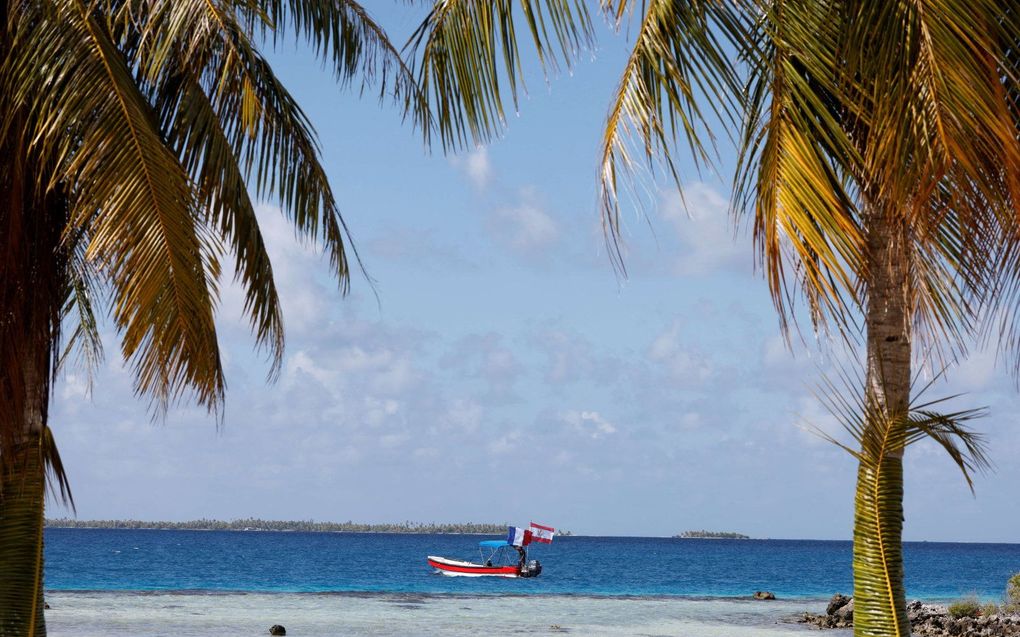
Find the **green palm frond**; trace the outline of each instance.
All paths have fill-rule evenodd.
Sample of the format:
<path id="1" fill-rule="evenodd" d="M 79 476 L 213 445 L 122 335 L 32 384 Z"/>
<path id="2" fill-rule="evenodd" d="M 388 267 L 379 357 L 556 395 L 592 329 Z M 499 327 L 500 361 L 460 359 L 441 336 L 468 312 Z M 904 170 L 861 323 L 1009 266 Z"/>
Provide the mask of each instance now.
<path id="1" fill-rule="evenodd" d="M 682 140 L 686 141 L 699 161 L 711 163 L 714 156 L 714 136 L 706 122 L 708 114 L 730 126 L 740 117 L 730 109 L 740 91 L 735 69 L 725 46 L 742 32 L 740 18 L 725 3 L 697 0 L 649 0 L 640 2 L 640 16 L 634 45 L 611 103 L 601 145 L 599 175 L 603 228 L 614 264 L 625 272 L 619 243 L 621 224 L 620 214 L 621 178 L 631 201 L 640 203 L 642 198 L 636 184 L 638 167 L 642 165 L 653 171 L 658 160 L 679 189 L 683 183 L 674 159 L 674 147 Z M 638 3 L 626 0 L 604 1 L 603 9 L 619 30 Z M 709 114 L 700 105 L 704 100 L 709 103 Z"/>
<path id="2" fill-rule="evenodd" d="M 955 395 L 928 400 L 923 398 L 944 375 L 944 370 L 919 388 L 914 388 L 915 395 L 907 413 L 896 416 L 889 416 L 867 399 L 864 378 L 856 366 L 839 367 L 835 381 L 826 375 L 815 395 L 856 444 L 856 448 L 817 428 L 812 428 L 817 435 L 845 450 L 861 463 L 876 466 L 889 454 L 900 455 L 911 444 L 930 438 L 942 447 L 961 470 L 968 484 L 973 490 L 972 473 L 990 468 L 984 436 L 969 429 L 969 422 L 988 416 L 986 407 L 945 412 L 934 409 L 961 396 Z"/>
<path id="3" fill-rule="evenodd" d="M 854 633 L 860 637 L 909 637 L 910 627 L 904 603 L 902 543 L 903 507 L 903 468 L 901 455 L 904 443 L 902 426 L 895 417 L 871 422 L 867 430 L 869 434 L 862 444 L 862 459 L 859 463 L 855 499 L 853 571 L 854 575 Z"/>
<path id="4" fill-rule="evenodd" d="M 942 413 L 933 408 L 956 397 L 921 402 L 916 397 L 907 414 L 890 414 L 867 398 L 860 371 L 841 368 L 837 382 L 826 377 L 818 394 L 824 405 L 856 443 L 856 448 L 817 428 L 816 433 L 851 454 L 858 462 L 857 488 L 855 495 L 854 554 L 853 564 L 855 595 L 854 623 L 855 635 L 906 637 L 910 632 L 904 604 L 902 548 L 903 502 L 903 453 L 907 446 L 929 437 L 943 447 L 961 470 L 973 492 L 972 473 L 989 468 L 984 439 L 968 427 L 969 422 L 986 415 L 987 409 L 973 409 Z M 939 377 L 938 375 L 916 394 L 922 397 Z"/>
<path id="5" fill-rule="evenodd" d="M 522 20 L 527 31 L 520 39 L 530 39 L 539 60 L 547 72 L 556 70 L 560 64 L 569 65 L 580 50 L 590 47 L 593 41 L 592 25 L 586 2 L 578 0 L 495 0 L 480 2 L 474 0 L 436 0 L 429 14 L 405 46 L 417 57 L 418 80 L 435 114 L 435 128 L 444 149 L 485 143 L 501 132 L 506 125 L 505 96 L 508 87 L 513 108 L 517 109 L 520 91 L 525 88 L 523 76 L 523 55 L 518 39 L 518 25 Z"/>

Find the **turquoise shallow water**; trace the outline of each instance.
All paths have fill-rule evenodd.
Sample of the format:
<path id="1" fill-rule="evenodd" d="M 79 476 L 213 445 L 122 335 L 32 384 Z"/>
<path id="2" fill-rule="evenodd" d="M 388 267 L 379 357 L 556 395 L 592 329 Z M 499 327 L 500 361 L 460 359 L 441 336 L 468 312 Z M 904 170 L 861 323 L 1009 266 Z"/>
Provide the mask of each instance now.
<path id="1" fill-rule="evenodd" d="M 477 536 L 423 535 L 48 529 L 46 535 L 46 588 L 51 591 L 156 591 L 278 593 L 371 593 L 485 596 L 489 595 L 616 596 L 708 598 L 741 597 L 765 588 L 786 599 L 824 599 L 836 591 L 851 592 L 850 542 L 787 540 L 685 540 L 662 538 L 558 537 L 552 545 L 538 545 L 531 554 L 545 565 L 542 575 L 537 579 L 453 578 L 436 575 L 424 562 L 429 554 L 465 559 L 477 558 Z M 1001 597 L 1007 577 L 1020 569 L 1020 544 L 907 543 L 904 549 L 908 597 L 939 601 L 973 593 L 990 598 Z"/>

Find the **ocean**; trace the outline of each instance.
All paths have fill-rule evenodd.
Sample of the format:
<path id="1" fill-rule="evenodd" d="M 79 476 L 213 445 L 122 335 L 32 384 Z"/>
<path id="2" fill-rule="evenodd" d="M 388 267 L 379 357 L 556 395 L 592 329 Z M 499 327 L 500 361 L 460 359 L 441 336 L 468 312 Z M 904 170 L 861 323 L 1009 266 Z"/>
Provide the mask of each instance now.
<path id="1" fill-rule="evenodd" d="M 543 562 L 542 576 L 533 579 L 453 578 L 435 574 L 424 561 L 427 554 L 477 560 L 479 536 L 450 535 L 65 529 L 46 530 L 46 586 L 51 609 L 46 614 L 51 635 L 264 635 L 272 623 L 286 625 L 289 635 L 424 635 L 531 634 L 721 636 L 745 637 L 801 634 L 805 629 L 786 620 L 800 611 L 820 612 L 833 592 L 852 592 L 850 542 L 794 540 L 711 540 L 604 537 L 558 537 L 553 544 L 533 546 L 530 557 Z M 908 598 L 942 602 L 971 593 L 992 600 L 1001 598 L 1009 575 L 1020 570 L 1020 544 L 907 543 L 904 548 Z M 775 592 L 777 602 L 755 602 L 748 599 L 756 589 Z"/>

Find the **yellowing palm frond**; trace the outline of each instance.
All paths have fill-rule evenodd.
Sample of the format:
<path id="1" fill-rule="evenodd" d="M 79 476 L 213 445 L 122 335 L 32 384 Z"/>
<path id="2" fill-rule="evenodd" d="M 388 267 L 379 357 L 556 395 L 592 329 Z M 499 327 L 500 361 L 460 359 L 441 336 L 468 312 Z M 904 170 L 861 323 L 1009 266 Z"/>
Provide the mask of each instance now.
<path id="1" fill-rule="evenodd" d="M 199 403 L 212 407 L 221 401 L 224 386 L 213 320 L 217 245 L 195 214 L 195 202 L 188 176 L 165 145 L 152 108 L 137 86 L 122 54 L 116 48 L 107 27 L 83 2 L 62 4 L 53 15 L 26 16 L 16 37 L 15 72 L 17 94 L 33 106 L 32 134 L 44 159 L 60 168 L 51 176 L 52 182 L 67 182 L 72 212 L 68 234 L 88 227 L 90 242 L 85 256 L 101 265 L 114 287 L 113 317 L 123 336 L 122 350 L 136 370 L 136 388 L 166 406 L 186 387 L 194 390 Z M 52 60 L 47 74 L 41 77 L 30 69 L 40 59 Z"/>
<path id="2" fill-rule="evenodd" d="M 747 110 L 749 118 L 744 128 L 735 196 L 738 206 L 753 210 L 756 247 L 781 321 L 785 324 L 796 292 L 804 293 L 816 325 L 824 322 L 827 316 L 835 317 L 840 328 L 849 324 L 852 309 L 861 305 L 858 278 L 863 269 L 864 232 L 848 177 L 848 166 L 860 162 L 848 126 L 855 116 L 840 94 L 832 64 L 836 54 L 836 3 L 778 0 L 770 4 L 762 16 L 756 42 L 744 46 L 751 58 Z M 792 288 L 787 278 L 796 277 Z"/>

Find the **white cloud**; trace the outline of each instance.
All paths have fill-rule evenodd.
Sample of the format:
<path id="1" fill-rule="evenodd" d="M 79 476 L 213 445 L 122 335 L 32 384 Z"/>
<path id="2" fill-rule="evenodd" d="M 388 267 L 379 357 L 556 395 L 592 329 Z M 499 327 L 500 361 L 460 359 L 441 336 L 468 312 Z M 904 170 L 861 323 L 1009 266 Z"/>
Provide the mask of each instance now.
<path id="1" fill-rule="evenodd" d="M 521 432 L 518 430 L 504 431 L 487 445 L 487 449 L 489 453 L 497 455 L 504 455 L 512 453 L 517 450 L 521 437 Z"/>
<path id="2" fill-rule="evenodd" d="M 750 242 L 745 239 L 740 241 L 729 212 L 729 201 L 709 186 L 701 182 L 684 186 L 683 197 L 675 190 L 667 191 L 662 194 L 659 204 L 659 215 L 673 226 L 679 245 L 673 267 L 677 275 L 706 274 L 722 269 L 731 269 L 746 273 L 752 272 L 752 255 Z"/>
<path id="3" fill-rule="evenodd" d="M 321 324 L 323 317 L 329 315 L 331 307 L 341 298 L 335 285 L 323 285 L 331 274 L 328 260 L 323 257 L 320 246 L 297 239 L 293 226 L 276 207 L 260 206 L 256 211 L 265 246 L 269 254 L 288 338 Z M 234 327 L 248 331 L 248 321 L 244 314 L 245 297 L 243 287 L 233 280 L 233 260 L 231 256 L 224 265 L 222 297 L 220 317 Z"/>
<path id="4" fill-rule="evenodd" d="M 468 399 L 455 399 L 446 412 L 445 421 L 454 427 L 466 433 L 472 433 L 478 430 L 482 420 L 483 412 L 483 408 L 478 403 Z"/>
<path id="5" fill-rule="evenodd" d="M 992 382 L 1000 379 L 996 371 L 996 354 L 993 348 L 985 348 L 982 350 L 973 352 L 954 369 L 950 369 L 948 373 L 948 379 L 950 383 L 964 391 L 970 392 L 988 389 Z"/>
<path id="6" fill-rule="evenodd" d="M 676 320 L 672 325 L 654 339 L 648 350 L 648 357 L 653 361 L 665 366 L 673 380 L 677 382 L 706 381 L 714 375 L 713 364 L 709 358 L 695 348 L 688 345 L 685 341 L 681 323 Z"/>
<path id="7" fill-rule="evenodd" d="M 473 375 L 490 384 L 492 388 L 510 389 L 522 372 L 522 366 L 512 350 L 503 345 L 503 337 L 498 334 L 491 332 L 484 334 L 472 334 L 459 339 L 440 360 L 440 364 L 443 368 L 469 372 Z"/>
<path id="8" fill-rule="evenodd" d="M 477 190 L 483 190 L 491 183 L 493 176 L 493 169 L 486 147 L 479 147 L 464 155 L 450 157 L 450 161 L 453 166 L 464 172 Z"/>
<path id="9" fill-rule="evenodd" d="M 602 416 L 596 411 L 568 411 L 561 416 L 562 420 L 571 426 L 576 431 L 595 439 L 597 439 L 617 433 L 617 429 L 615 425 Z"/>
<path id="10" fill-rule="evenodd" d="M 534 253 L 550 246 L 559 239 L 560 231 L 557 223 L 546 211 L 526 197 L 526 198 L 514 206 L 497 209 L 490 218 L 489 227 L 495 239 L 516 251 L 526 253 Z"/>

